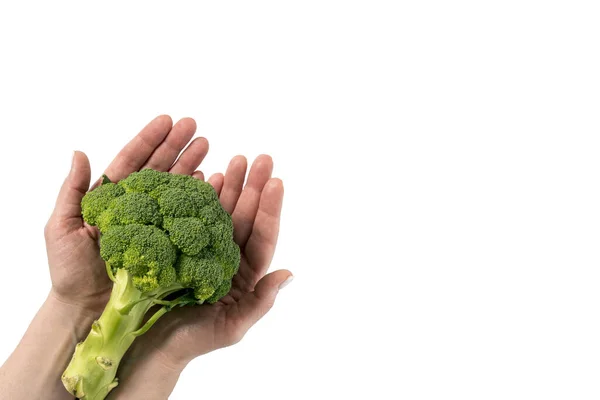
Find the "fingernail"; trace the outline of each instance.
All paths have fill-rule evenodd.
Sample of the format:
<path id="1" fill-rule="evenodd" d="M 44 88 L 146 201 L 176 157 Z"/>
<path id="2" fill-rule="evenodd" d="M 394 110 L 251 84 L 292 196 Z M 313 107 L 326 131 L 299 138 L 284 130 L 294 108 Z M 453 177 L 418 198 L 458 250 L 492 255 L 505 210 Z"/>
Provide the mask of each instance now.
<path id="1" fill-rule="evenodd" d="M 290 275 L 285 281 L 280 284 L 279 289 L 280 290 L 284 288 L 288 285 L 293 281 L 294 277 L 293 275 Z"/>
<path id="2" fill-rule="evenodd" d="M 70 169 L 70 171 L 71 173 L 74 167 L 76 152 L 77 151 L 73 151 L 72 153 L 72 157 Z"/>

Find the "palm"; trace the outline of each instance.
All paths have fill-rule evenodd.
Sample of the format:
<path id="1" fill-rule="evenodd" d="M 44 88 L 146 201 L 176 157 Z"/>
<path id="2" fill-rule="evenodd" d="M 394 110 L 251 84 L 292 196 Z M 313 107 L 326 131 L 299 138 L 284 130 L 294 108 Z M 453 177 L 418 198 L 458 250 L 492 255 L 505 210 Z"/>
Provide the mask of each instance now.
<path id="1" fill-rule="evenodd" d="M 82 153 L 77 152 L 74 156 L 72 169 L 59 194 L 55 209 L 45 229 L 46 244 L 52 284 L 52 294 L 62 301 L 99 313 L 105 305 L 112 285 L 106 273 L 105 264 L 99 253 L 97 229 L 84 224 L 81 215 L 80 200 L 89 188 L 91 171 L 87 157 Z M 173 126 L 171 118 L 167 116 L 160 116 L 151 122 L 128 144 L 124 147 L 104 173 L 112 180 L 118 181 L 133 172 L 146 167 L 179 174 L 192 174 L 196 177 L 203 179 L 202 173 L 195 170 L 202 161 L 208 150 L 208 143 L 203 137 L 190 142 L 195 132 L 195 122 L 190 119 L 183 119 Z M 185 151 L 181 152 L 187 144 Z"/>
<path id="2" fill-rule="evenodd" d="M 93 230 L 78 226 L 47 231 L 46 238 L 46 244 L 54 293 L 62 299 L 68 299 L 93 310 L 100 310 L 106 302 L 112 284 L 105 271 L 104 262 L 100 256 L 96 238 Z"/>
<path id="3" fill-rule="evenodd" d="M 278 233 L 283 187 L 280 180 L 271 178 L 272 162 L 269 156 L 260 156 L 254 163 L 243 191 L 246 163 L 243 157 L 235 157 L 230 164 L 223 182 L 221 178 L 209 180 L 220 195 L 220 200 L 225 210 L 232 214 L 236 241 L 242 252 L 239 272 L 234 278 L 230 293 L 215 304 L 175 309 L 166 315 L 148 332 L 137 339 L 120 368 L 119 376 L 123 382 L 127 382 L 135 372 L 134 364 L 139 365 L 141 360 L 157 359 L 161 363 L 175 367 L 186 363 L 196 357 L 216 349 L 236 343 L 253 324 L 268 311 L 274 299 L 271 295 L 276 291 L 280 283 L 291 275 L 288 271 L 278 271 L 264 277 L 273 255 Z"/>

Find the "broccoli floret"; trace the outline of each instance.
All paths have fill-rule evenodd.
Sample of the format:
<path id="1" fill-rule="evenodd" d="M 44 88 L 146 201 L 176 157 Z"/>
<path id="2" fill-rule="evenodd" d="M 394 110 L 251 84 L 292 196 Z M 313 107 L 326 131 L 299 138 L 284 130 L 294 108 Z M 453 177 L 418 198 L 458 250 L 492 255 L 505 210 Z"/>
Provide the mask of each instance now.
<path id="1" fill-rule="evenodd" d="M 106 183 L 87 193 L 82 200 L 82 215 L 84 219 L 89 225 L 97 225 L 97 218 L 108 208 L 110 203 L 116 198 L 123 195 L 125 191 L 122 186 L 112 183 Z"/>
<path id="2" fill-rule="evenodd" d="M 183 254 L 192 256 L 197 254 L 211 242 L 211 231 L 208 226 L 203 223 L 199 218 L 192 217 L 186 218 L 173 218 L 165 217 L 164 222 L 164 228 L 168 233 L 171 240 Z"/>
<path id="3" fill-rule="evenodd" d="M 63 382 L 68 391 L 77 397 L 102 399 L 117 385 L 116 372 L 121 359 L 136 337 L 147 331 L 160 316 L 177 306 L 217 302 L 230 291 L 232 278 L 238 270 L 241 252 L 233 239 L 233 226 L 230 215 L 221 207 L 218 197 L 211 185 L 191 177 L 146 169 L 132 174 L 116 184 L 107 182 L 85 195 L 82 201 L 82 214 L 85 221 L 101 230 L 100 253 L 106 263 L 108 276 L 115 282 L 110 299 L 101 317 L 94 324 L 88 338 L 76 347 L 74 356 L 63 376 Z M 150 317 L 145 315 L 157 305 L 163 306 Z"/>
<path id="4" fill-rule="evenodd" d="M 233 242 L 221 242 L 213 248 L 214 255 L 215 259 L 219 261 L 223 267 L 225 275 L 225 280 L 231 280 L 238 271 L 240 262 L 240 254 L 239 247 Z"/>
<path id="5" fill-rule="evenodd" d="M 206 301 L 207 303 L 212 304 L 216 302 L 223 297 L 228 294 L 231 289 L 232 285 L 231 281 L 230 280 L 226 280 L 221 283 L 221 284 L 216 290 L 211 297 L 209 297 Z"/>
<path id="6" fill-rule="evenodd" d="M 157 172 L 151 169 L 144 169 L 144 170 L 130 174 L 129 176 L 119 182 L 119 185 L 124 188 L 127 192 L 144 193 L 150 193 L 159 186 L 168 184 L 171 178 L 169 174 Z"/>
<path id="7" fill-rule="evenodd" d="M 132 224 L 153 225 L 160 226 L 162 222 L 162 214 L 160 213 L 158 203 L 147 194 L 143 193 L 130 192 L 116 198 L 111 201 L 105 211 L 100 214 L 96 221 L 97 225 L 101 232 L 107 231 L 109 227 L 116 225 L 128 225 Z"/>
<path id="8" fill-rule="evenodd" d="M 168 186 L 171 188 L 177 188 L 184 191 L 198 200 L 201 205 L 210 204 L 218 202 L 218 196 L 210 184 L 197 179 L 189 179 L 189 176 L 183 175 L 171 175 L 171 180 Z"/>
<path id="9" fill-rule="evenodd" d="M 187 286 L 194 287 L 194 292 L 195 296 L 203 301 L 211 297 L 224 280 L 224 273 L 221 264 L 211 257 L 203 257 L 182 255 L 178 260 L 175 268 L 177 272 L 178 280 Z"/>
<path id="10" fill-rule="evenodd" d="M 182 189 L 169 187 L 169 188 L 160 191 L 160 196 L 155 191 L 154 194 L 157 198 L 161 214 L 166 217 L 180 218 L 187 217 L 199 217 L 201 204 L 198 198 L 193 196 L 188 192 Z"/>
<path id="11" fill-rule="evenodd" d="M 143 293 L 160 287 L 158 279 L 163 270 L 172 269 L 177 257 L 177 251 L 164 231 L 154 226 L 134 224 L 130 225 L 115 226 L 108 230 L 101 237 L 100 243 L 101 255 L 115 273 L 118 268 L 124 268 L 132 275 L 134 283 Z M 155 282 L 153 288 L 151 282 Z"/>

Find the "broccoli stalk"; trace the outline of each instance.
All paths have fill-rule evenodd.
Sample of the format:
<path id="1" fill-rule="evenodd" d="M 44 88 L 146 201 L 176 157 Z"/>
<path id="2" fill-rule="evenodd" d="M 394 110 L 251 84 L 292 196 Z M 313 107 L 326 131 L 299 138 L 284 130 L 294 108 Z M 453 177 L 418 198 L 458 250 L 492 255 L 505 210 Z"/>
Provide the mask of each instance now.
<path id="1" fill-rule="evenodd" d="M 234 243 L 231 217 L 222 209 L 212 186 L 191 177 L 178 176 L 151 170 L 145 170 L 133 174 L 117 184 L 104 180 L 103 184 L 87 194 L 82 201 L 82 216 L 88 224 L 98 226 L 100 233 L 100 254 L 106 262 L 107 274 L 113 282 L 111 296 L 101 316 L 93 323 L 88 337 L 76 346 L 72 359 L 62 377 L 65 388 L 77 398 L 88 400 L 102 400 L 118 385 L 117 370 L 123 357 L 136 338 L 149 330 L 159 318 L 177 306 L 216 302 L 230 291 L 232 278 L 237 271 L 240 259 L 239 247 Z"/>
<path id="2" fill-rule="evenodd" d="M 174 292 L 182 289 L 181 285 L 177 284 L 148 293 L 143 293 L 134 286 L 132 276 L 125 269 L 119 269 L 115 276 L 110 275 L 113 280 L 114 284 L 110 298 L 100 318 L 94 322 L 87 338 L 76 346 L 72 361 L 62 376 L 63 383 L 69 392 L 77 397 L 91 400 L 104 399 L 111 390 L 119 384 L 116 375 L 119 364 L 124 355 L 136 338 L 147 331 L 158 319 L 173 307 L 185 301 L 186 294 L 176 300 L 166 301 L 162 299 Z M 144 323 L 144 317 L 153 306 L 159 304 L 163 306 Z"/>

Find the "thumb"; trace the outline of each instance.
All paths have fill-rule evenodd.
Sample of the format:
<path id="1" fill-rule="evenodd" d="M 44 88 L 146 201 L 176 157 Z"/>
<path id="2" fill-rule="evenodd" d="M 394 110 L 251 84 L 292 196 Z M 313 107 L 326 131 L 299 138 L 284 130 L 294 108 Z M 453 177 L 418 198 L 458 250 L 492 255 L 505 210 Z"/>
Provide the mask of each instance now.
<path id="1" fill-rule="evenodd" d="M 279 291 L 289 284 L 294 278 L 291 272 L 286 270 L 278 270 L 263 277 L 256 285 L 254 291 L 246 294 L 240 300 L 238 306 L 239 320 L 241 333 L 243 334 L 248 330 L 270 310 L 274 304 L 276 298 Z"/>
<path id="2" fill-rule="evenodd" d="M 59 220 L 65 220 L 73 218 L 81 219 L 81 200 L 89 188 L 91 177 L 91 168 L 88 158 L 83 152 L 75 151 L 73 155 L 72 163 L 70 172 L 62 186 L 57 199 L 54 211 L 53 216 Z"/>

